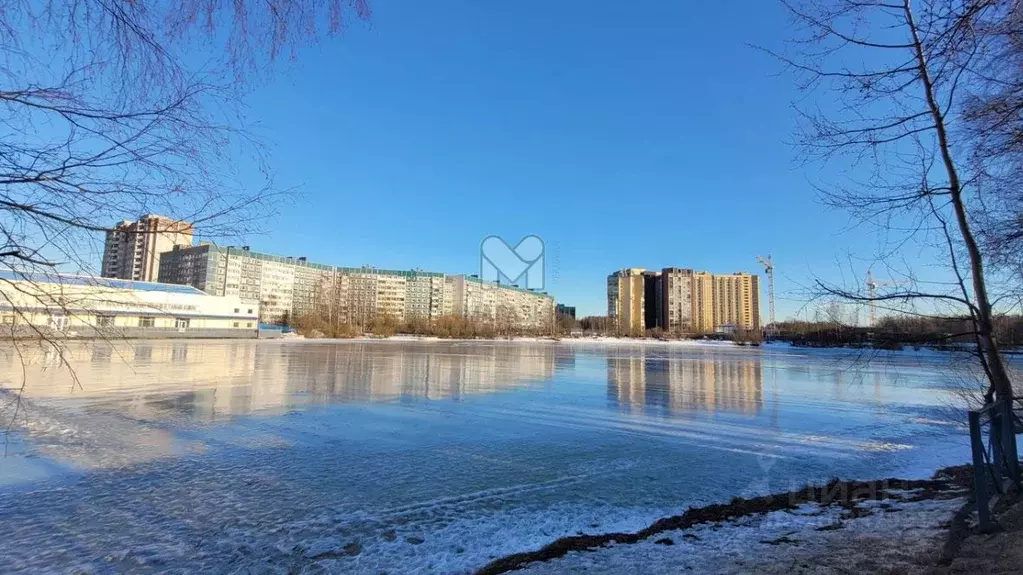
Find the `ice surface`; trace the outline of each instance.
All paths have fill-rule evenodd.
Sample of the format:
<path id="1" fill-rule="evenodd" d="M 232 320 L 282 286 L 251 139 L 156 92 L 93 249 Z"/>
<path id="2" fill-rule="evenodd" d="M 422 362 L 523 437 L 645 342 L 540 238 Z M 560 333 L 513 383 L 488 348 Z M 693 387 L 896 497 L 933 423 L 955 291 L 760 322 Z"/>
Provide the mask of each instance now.
<path id="1" fill-rule="evenodd" d="M 951 387 L 947 357 L 889 354 L 862 364 L 853 354 L 790 349 L 535 342 L 295 342 L 137 342 L 115 346 L 80 345 L 70 351 L 78 386 L 45 348 L 29 356 L 27 389 L 0 470 L 0 559 L 4 571 L 251 570 L 364 573 L 466 573 L 504 554 L 536 548 L 564 535 L 638 529 L 690 506 L 786 490 L 832 477 L 929 476 L 935 468 L 967 459 L 966 441 L 945 415 Z M 0 405 L 7 404 L 20 383 L 21 367 L 12 354 L 0 361 Z M 800 519 L 798 513 L 774 518 L 784 530 Z"/>

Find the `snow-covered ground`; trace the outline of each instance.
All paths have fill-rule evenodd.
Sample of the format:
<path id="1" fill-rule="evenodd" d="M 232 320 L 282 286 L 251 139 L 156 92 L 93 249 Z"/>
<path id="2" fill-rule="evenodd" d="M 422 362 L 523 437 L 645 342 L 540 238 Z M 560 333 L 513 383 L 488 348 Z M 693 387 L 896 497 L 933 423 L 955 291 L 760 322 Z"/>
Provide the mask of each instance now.
<path id="1" fill-rule="evenodd" d="M 743 517 L 738 520 L 700 525 L 688 529 L 663 532 L 635 544 L 618 544 L 592 551 L 573 552 L 561 558 L 542 563 L 533 563 L 515 573 L 526 575 L 641 573 L 645 575 L 675 574 L 683 572 L 726 574 L 765 573 L 919 573 L 934 564 L 948 528 L 950 517 L 965 503 L 963 497 L 912 502 L 889 500 L 861 502 L 858 507 L 871 510 L 870 515 L 851 518 L 848 510 L 838 505 L 821 506 L 815 503 L 804 504 L 797 509 Z"/>

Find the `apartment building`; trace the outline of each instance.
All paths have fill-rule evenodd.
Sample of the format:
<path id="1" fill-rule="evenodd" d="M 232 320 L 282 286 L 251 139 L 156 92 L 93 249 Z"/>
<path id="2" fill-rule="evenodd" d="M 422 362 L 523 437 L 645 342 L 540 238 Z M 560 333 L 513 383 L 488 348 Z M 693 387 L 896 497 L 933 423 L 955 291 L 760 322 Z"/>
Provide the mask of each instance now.
<path id="1" fill-rule="evenodd" d="M 444 298 L 445 279 L 443 274 L 418 271 L 412 271 L 406 278 L 405 313 L 406 319 L 417 318 L 422 318 L 426 319 L 438 317 L 444 314 L 445 296 Z"/>
<path id="2" fill-rule="evenodd" d="M 555 310 L 556 314 L 559 316 L 563 315 L 571 317 L 572 319 L 576 319 L 576 306 L 569 306 L 562 304 L 557 304 Z"/>
<path id="3" fill-rule="evenodd" d="M 476 276 L 455 275 L 445 278 L 445 292 L 450 293 L 450 314 L 478 321 L 491 322 L 500 327 L 515 327 L 540 330 L 550 329 L 553 324 L 555 304 L 553 298 L 546 293 L 485 281 Z"/>
<path id="4" fill-rule="evenodd" d="M 646 308 L 645 270 L 638 268 L 630 268 L 617 271 L 608 276 L 607 284 L 608 288 L 608 317 L 610 322 L 619 331 L 631 333 L 643 333 L 646 329 L 645 314 Z"/>
<path id="5" fill-rule="evenodd" d="M 713 332 L 716 327 L 713 314 L 713 274 L 702 271 L 693 273 L 692 286 L 692 332 L 697 333 Z"/>
<path id="6" fill-rule="evenodd" d="M 204 244 L 192 247 L 178 247 L 163 255 L 159 277 L 161 282 L 190 285 L 211 294 L 237 296 L 244 302 L 259 303 L 263 322 L 281 322 L 317 309 L 342 323 L 367 326 L 379 317 L 388 317 L 400 322 L 415 318 L 430 319 L 453 313 L 467 317 L 497 319 L 512 326 L 534 327 L 553 318 L 553 299 L 543 294 L 456 276 L 446 278 L 444 274 L 419 270 L 389 270 L 370 267 L 348 268 L 311 263 L 305 257 L 293 258 L 253 252 L 247 248 L 223 247 Z"/>
<path id="7" fill-rule="evenodd" d="M 643 273 L 644 291 L 644 322 L 647 329 L 653 329 L 657 328 L 664 329 L 663 308 L 663 283 L 662 272 L 656 271 L 646 271 Z"/>
<path id="8" fill-rule="evenodd" d="M 662 329 L 670 333 L 688 333 L 693 331 L 693 281 L 694 273 L 692 269 L 665 268 L 660 272 L 661 294 L 659 301 L 661 308 L 660 316 Z"/>
<path id="9" fill-rule="evenodd" d="M 193 228 L 192 224 L 149 213 L 136 221 L 125 220 L 115 225 L 113 229 L 106 233 L 103 259 L 101 263 L 101 277 L 153 282 L 158 278 L 161 254 L 171 250 L 176 246 L 190 246 L 193 239 Z"/>
<path id="10" fill-rule="evenodd" d="M 192 286 L 212 295 L 237 297 L 244 303 L 259 304 L 261 322 L 285 322 L 296 313 L 311 307 L 324 272 L 329 272 L 329 267 L 311 265 L 303 258 L 282 257 L 252 252 L 247 248 L 223 247 L 210 244 L 189 247 L 177 246 L 161 255 L 158 278 L 160 282 Z"/>
<path id="11" fill-rule="evenodd" d="M 407 283 L 406 277 L 386 274 L 374 274 L 376 293 L 376 313 L 403 322 L 405 318 L 405 311 Z"/>
<path id="12" fill-rule="evenodd" d="M 741 271 L 730 275 L 713 275 L 712 310 L 713 323 L 716 329 L 727 326 L 748 329 L 760 329 L 759 304 L 759 277 Z"/>
<path id="13" fill-rule="evenodd" d="M 655 272 L 634 268 L 619 271 L 608 276 L 607 290 L 608 298 L 608 317 L 621 333 L 642 333 L 649 329 L 659 328 L 670 333 L 703 333 L 732 328 L 760 329 L 759 304 L 759 277 L 743 272 L 723 275 L 672 267 Z"/>

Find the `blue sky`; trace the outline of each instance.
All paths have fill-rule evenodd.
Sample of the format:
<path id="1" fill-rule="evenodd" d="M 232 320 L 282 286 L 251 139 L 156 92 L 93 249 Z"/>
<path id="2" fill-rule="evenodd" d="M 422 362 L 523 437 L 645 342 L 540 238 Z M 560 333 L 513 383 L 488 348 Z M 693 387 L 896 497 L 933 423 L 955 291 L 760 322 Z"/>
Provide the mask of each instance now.
<path id="1" fill-rule="evenodd" d="M 820 206 L 808 181 L 819 178 L 793 159 L 793 81 L 778 64 L 748 44 L 779 45 L 788 34 L 785 16 L 776 2 L 585 2 L 488 2 L 435 0 L 420 2 L 374 2 L 372 22 L 352 25 L 344 35 L 305 49 L 249 98 L 247 115 L 269 146 L 278 185 L 297 186 L 301 196 L 265 226 L 268 233 L 247 239 L 254 249 L 331 264 L 476 273 L 480 239 L 494 233 L 514 241 L 528 233 L 542 236 L 548 249 L 548 291 L 583 314 L 604 314 L 606 274 L 624 267 L 689 267 L 721 273 L 759 270 L 754 256 L 772 254 L 776 261 L 780 317 L 790 316 L 799 308 L 794 290 L 814 276 L 834 277 L 847 250 L 870 252 L 873 240 L 867 230 L 846 231 L 849 217 Z"/>

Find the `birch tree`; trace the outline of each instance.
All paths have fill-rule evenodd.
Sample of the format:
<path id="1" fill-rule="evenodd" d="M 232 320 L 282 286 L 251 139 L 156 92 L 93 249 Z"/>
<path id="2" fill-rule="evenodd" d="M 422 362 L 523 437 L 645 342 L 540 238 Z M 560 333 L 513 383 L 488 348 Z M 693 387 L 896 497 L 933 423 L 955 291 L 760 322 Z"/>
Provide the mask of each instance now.
<path id="1" fill-rule="evenodd" d="M 987 399 L 1012 397 L 1012 384 L 994 333 L 994 308 L 988 264 L 977 225 L 988 181 L 983 176 L 984 145 L 967 120 L 969 109 L 977 110 L 977 96 L 991 89 L 992 73 L 1007 37 L 992 32 L 1008 22 L 1019 21 L 1020 0 L 783 0 L 797 30 L 789 51 L 777 55 L 797 73 L 800 89 L 811 96 L 800 100 L 799 146 L 806 158 L 839 164 L 854 174 L 842 182 L 822 185 L 819 190 L 827 204 L 849 210 L 859 220 L 888 230 L 899 229 L 907 235 L 941 247 L 952 283 L 891 282 L 891 287 L 869 293 L 819 283 L 827 293 L 896 310 L 903 305 L 948 306 L 970 317 L 979 362 L 988 381 Z"/>
<path id="2" fill-rule="evenodd" d="M 96 259 L 85 249 L 118 221 L 153 212 L 194 223 L 200 234 L 223 237 L 248 227 L 273 210 L 280 196 L 259 140 L 253 136 L 242 112 L 245 93 L 255 80 L 265 78 L 281 56 L 294 56 L 302 44 L 339 33 L 350 20 L 369 17 L 367 0 L 231 0 L 183 0 L 175 2 L 139 2 L 115 0 L 0 0 L 0 173 L 0 266 L 16 270 L 50 271 L 59 266 L 92 269 Z"/>

